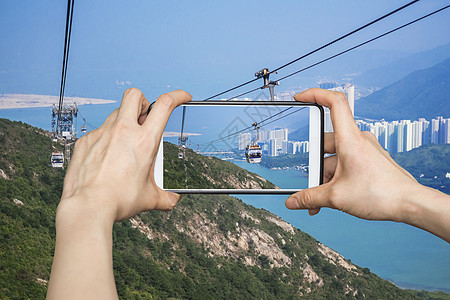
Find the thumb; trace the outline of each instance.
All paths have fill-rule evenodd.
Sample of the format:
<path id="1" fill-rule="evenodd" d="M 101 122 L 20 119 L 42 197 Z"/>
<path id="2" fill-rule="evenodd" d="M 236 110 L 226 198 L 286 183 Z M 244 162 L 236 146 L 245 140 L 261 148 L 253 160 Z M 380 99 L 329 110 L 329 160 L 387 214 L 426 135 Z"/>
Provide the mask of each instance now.
<path id="1" fill-rule="evenodd" d="M 329 197 L 328 184 L 324 184 L 319 186 L 303 190 L 296 193 L 290 196 L 285 202 L 286 208 L 295 210 L 299 209 L 308 209 L 310 215 L 314 215 L 318 213 L 321 207 L 329 207 L 330 202 Z"/>
<path id="2" fill-rule="evenodd" d="M 160 190 L 159 193 L 159 199 L 154 209 L 158 210 L 169 211 L 173 209 L 177 204 L 181 198 L 181 195 L 175 193 L 162 190 Z"/>

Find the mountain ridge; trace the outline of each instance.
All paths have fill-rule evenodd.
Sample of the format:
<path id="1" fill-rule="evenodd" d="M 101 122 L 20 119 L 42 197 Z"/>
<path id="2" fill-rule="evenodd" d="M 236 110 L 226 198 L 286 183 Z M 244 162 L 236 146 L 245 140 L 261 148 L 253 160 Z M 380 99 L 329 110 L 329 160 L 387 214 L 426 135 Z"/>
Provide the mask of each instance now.
<path id="1" fill-rule="evenodd" d="M 416 120 L 419 118 L 425 118 L 429 120 L 438 116 L 450 117 L 443 114 L 450 112 L 450 102 L 447 93 L 450 87 L 450 58 L 430 68 L 413 72 L 402 79 L 355 102 L 355 110 L 358 116 L 373 119 L 384 119 L 389 121 L 405 119 Z"/>
<path id="2" fill-rule="evenodd" d="M 358 85 L 362 85 L 368 87 L 372 87 L 383 88 L 390 85 L 395 82 L 412 73 L 421 70 L 429 68 L 450 58 L 450 44 L 446 44 L 426 51 L 419 52 L 383 65 L 369 70 L 354 78 L 353 82 Z"/>

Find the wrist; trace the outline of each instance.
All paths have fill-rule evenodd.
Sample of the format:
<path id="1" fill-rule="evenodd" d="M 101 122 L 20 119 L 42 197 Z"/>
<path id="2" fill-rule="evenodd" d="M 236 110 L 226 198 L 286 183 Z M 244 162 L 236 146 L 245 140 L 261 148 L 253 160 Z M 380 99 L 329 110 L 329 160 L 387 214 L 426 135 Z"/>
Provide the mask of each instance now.
<path id="1" fill-rule="evenodd" d="M 85 225 L 91 227 L 102 228 L 106 229 L 111 228 L 115 220 L 115 213 L 108 204 L 97 199 L 91 199 L 88 197 L 75 196 L 71 197 L 62 197 L 57 209 L 55 223 L 57 230 L 60 229 L 68 228 L 72 230 L 80 225 Z"/>
<path id="2" fill-rule="evenodd" d="M 400 221 L 425 230 L 430 232 L 448 241 L 450 232 L 450 224 L 448 216 L 450 215 L 450 197 L 447 195 L 437 190 L 421 185 L 417 182 L 416 186 L 412 187 L 407 196 L 402 203 L 402 209 L 400 213 L 401 219 Z"/>
<path id="3" fill-rule="evenodd" d="M 399 203 L 397 213 L 398 218 L 396 221 L 409 224 L 415 226 L 420 222 L 420 217 L 422 213 L 423 208 L 421 204 L 422 203 L 421 199 L 426 199 L 427 195 L 426 187 L 417 183 L 408 186 L 408 187 L 403 194 Z"/>
<path id="4" fill-rule="evenodd" d="M 49 299 L 116 299 L 112 257 L 112 227 L 114 220 L 107 211 L 98 206 L 98 202 L 85 198 L 71 197 L 62 199 L 58 207 L 56 217 L 56 234 L 55 253 L 47 295 Z"/>

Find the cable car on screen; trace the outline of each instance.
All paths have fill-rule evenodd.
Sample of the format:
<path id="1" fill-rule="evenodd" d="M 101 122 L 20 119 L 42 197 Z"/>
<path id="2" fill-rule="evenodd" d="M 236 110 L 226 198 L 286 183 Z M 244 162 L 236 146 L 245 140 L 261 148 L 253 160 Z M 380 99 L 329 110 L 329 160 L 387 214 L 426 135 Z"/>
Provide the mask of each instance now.
<path id="1" fill-rule="evenodd" d="M 87 129 L 85 125 L 82 125 L 81 128 L 81 133 L 85 134 L 87 131 Z"/>
<path id="2" fill-rule="evenodd" d="M 245 153 L 246 159 L 248 163 L 260 163 L 261 161 L 262 155 L 262 151 L 260 146 L 258 145 L 248 145 Z"/>
<path id="3" fill-rule="evenodd" d="M 51 161 L 52 167 L 57 168 L 62 168 L 64 163 L 64 154 L 61 152 L 53 152 L 52 154 Z"/>
<path id="4" fill-rule="evenodd" d="M 256 122 L 252 124 L 252 125 L 257 132 L 257 134 L 256 138 L 252 143 L 252 145 L 247 145 L 245 153 L 245 156 L 248 163 L 261 163 L 262 153 L 261 147 L 257 144 L 257 142 L 259 138 L 259 130 L 260 128 Z"/>

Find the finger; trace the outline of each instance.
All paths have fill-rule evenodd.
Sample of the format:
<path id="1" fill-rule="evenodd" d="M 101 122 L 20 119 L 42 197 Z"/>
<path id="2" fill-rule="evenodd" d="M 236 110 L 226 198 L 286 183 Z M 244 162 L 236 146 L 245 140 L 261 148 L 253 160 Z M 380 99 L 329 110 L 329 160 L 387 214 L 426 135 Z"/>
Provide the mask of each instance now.
<path id="1" fill-rule="evenodd" d="M 330 207 L 331 204 L 329 194 L 329 184 L 324 184 L 319 186 L 303 190 L 296 193 L 290 196 L 285 202 L 286 207 L 293 210 L 300 209 L 308 209 L 314 212 L 323 207 Z"/>
<path id="2" fill-rule="evenodd" d="M 119 108 L 117 108 L 110 114 L 104 122 L 99 128 L 100 129 L 106 128 L 110 126 L 117 118 L 119 112 Z"/>
<path id="3" fill-rule="evenodd" d="M 147 111 L 146 109 L 150 104 L 139 89 L 135 88 L 130 88 L 124 92 L 118 115 L 118 119 L 124 119 L 137 121 L 142 111 Z"/>
<path id="4" fill-rule="evenodd" d="M 339 139 L 348 134 L 355 133 L 359 130 L 354 120 L 346 97 L 344 93 L 316 88 L 312 88 L 297 94 L 293 97 L 296 101 L 312 103 L 316 103 L 329 108 L 335 133 Z"/>
<path id="5" fill-rule="evenodd" d="M 310 216 L 316 215 L 316 214 L 320 212 L 320 208 L 316 208 L 318 209 L 309 209 L 308 212 Z"/>
<path id="6" fill-rule="evenodd" d="M 148 115 L 148 113 L 147 112 L 150 105 L 150 104 L 151 103 L 147 103 L 149 104 L 149 106 L 146 107 L 143 105 L 143 110 L 141 112 L 139 117 L 138 118 L 138 123 L 139 125 L 143 125 Z"/>
<path id="7" fill-rule="evenodd" d="M 338 159 L 337 160 L 337 155 L 333 155 L 333 156 L 326 157 L 324 160 L 324 168 L 323 183 L 328 183 L 334 176 L 336 170 Z"/>
<path id="8" fill-rule="evenodd" d="M 334 154 L 336 153 L 335 138 L 334 133 L 332 132 L 326 132 L 324 135 L 324 152 L 330 154 Z"/>
<path id="9" fill-rule="evenodd" d="M 163 131 L 172 112 L 176 107 L 184 103 L 188 102 L 193 98 L 190 94 L 182 90 L 177 90 L 161 95 L 156 101 L 147 118 L 143 126 L 152 131 L 156 133 L 155 138 L 159 141 L 161 138 Z"/>

